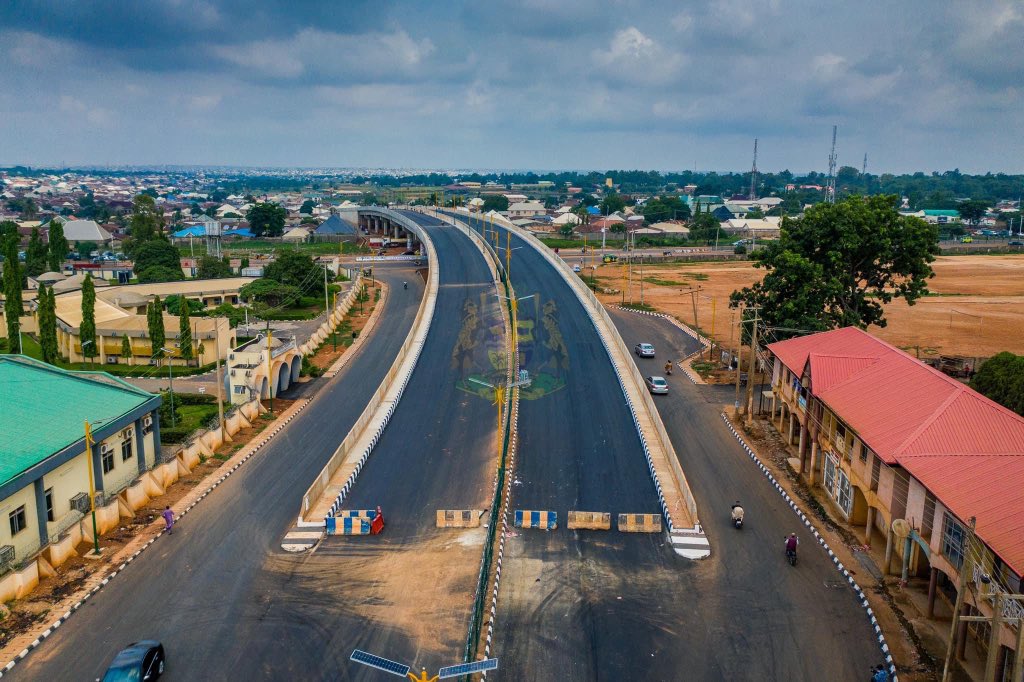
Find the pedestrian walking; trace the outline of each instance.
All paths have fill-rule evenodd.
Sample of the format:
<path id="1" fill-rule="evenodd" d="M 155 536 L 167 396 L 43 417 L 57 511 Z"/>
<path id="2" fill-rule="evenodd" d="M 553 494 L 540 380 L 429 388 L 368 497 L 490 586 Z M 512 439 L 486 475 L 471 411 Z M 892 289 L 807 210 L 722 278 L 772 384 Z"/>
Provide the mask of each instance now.
<path id="1" fill-rule="evenodd" d="M 173 534 L 173 528 L 175 521 L 174 512 L 167 505 L 162 513 L 162 516 L 165 521 L 166 526 L 165 529 L 169 534 Z"/>

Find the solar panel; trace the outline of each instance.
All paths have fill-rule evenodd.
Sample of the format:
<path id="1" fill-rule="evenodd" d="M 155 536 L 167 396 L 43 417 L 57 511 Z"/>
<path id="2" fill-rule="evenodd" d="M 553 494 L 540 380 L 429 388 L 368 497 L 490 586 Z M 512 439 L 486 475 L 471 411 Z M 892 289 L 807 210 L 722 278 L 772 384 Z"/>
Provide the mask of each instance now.
<path id="1" fill-rule="evenodd" d="M 410 669 L 410 666 L 398 663 L 360 650 L 354 650 L 350 657 L 350 660 L 381 670 L 400 677 L 406 677 Z"/>
<path id="2" fill-rule="evenodd" d="M 440 679 L 450 678 L 473 673 L 497 669 L 498 665 L 498 659 L 486 659 L 484 660 L 445 667 L 440 669 L 438 675 Z"/>

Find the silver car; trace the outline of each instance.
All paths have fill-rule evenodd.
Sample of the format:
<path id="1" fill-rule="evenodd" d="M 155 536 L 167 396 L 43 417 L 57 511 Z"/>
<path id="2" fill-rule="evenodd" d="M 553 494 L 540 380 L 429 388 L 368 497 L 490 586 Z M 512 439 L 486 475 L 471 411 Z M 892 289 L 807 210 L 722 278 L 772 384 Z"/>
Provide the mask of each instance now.
<path id="1" fill-rule="evenodd" d="M 668 394 L 668 385 L 666 379 L 660 376 L 651 376 L 644 379 L 650 394 Z"/>
<path id="2" fill-rule="evenodd" d="M 635 353 L 640 357 L 647 358 L 655 358 L 655 349 L 653 345 L 649 343 L 637 343 L 634 348 Z"/>

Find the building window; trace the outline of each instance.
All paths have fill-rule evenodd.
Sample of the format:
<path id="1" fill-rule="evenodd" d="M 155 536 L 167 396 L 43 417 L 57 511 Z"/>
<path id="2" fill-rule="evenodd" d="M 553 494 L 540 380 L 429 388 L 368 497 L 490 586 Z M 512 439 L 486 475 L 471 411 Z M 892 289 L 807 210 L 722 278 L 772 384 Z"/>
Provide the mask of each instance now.
<path id="1" fill-rule="evenodd" d="M 863 442 L 859 442 L 860 449 L 859 453 L 861 462 L 867 462 L 868 453 L 869 449 L 867 447 Z"/>
<path id="2" fill-rule="evenodd" d="M 846 442 L 847 432 L 845 426 L 837 421 L 834 438 L 834 443 L 839 451 L 845 453 L 846 451 Z"/>
<path id="3" fill-rule="evenodd" d="M 823 475 L 823 486 L 828 494 L 848 516 L 852 510 L 853 497 L 851 484 L 847 475 L 841 468 L 838 457 L 832 453 L 828 453 L 825 459 Z"/>
<path id="4" fill-rule="evenodd" d="M 113 450 L 108 447 L 102 450 L 101 449 L 102 470 L 105 475 L 114 469 L 114 459 Z"/>
<path id="5" fill-rule="evenodd" d="M 9 519 L 11 535 L 14 536 L 16 535 L 27 527 L 25 511 L 25 506 L 23 505 L 9 513 Z"/>
<path id="6" fill-rule="evenodd" d="M 45 489 L 44 495 L 45 501 L 46 516 L 48 522 L 53 522 L 55 519 L 53 500 L 53 488 Z"/>
<path id="7" fill-rule="evenodd" d="M 942 549 L 942 553 L 958 571 L 962 568 L 965 551 L 966 535 L 966 528 L 956 519 L 946 511 L 944 515 Z"/>
<path id="8" fill-rule="evenodd" d="M 121 447 L 121 451 L 122 461 L 126 461 L 132 458 L 133 454 L 133 444 L 131 439 L 127 439 L 122 442 Z"/>

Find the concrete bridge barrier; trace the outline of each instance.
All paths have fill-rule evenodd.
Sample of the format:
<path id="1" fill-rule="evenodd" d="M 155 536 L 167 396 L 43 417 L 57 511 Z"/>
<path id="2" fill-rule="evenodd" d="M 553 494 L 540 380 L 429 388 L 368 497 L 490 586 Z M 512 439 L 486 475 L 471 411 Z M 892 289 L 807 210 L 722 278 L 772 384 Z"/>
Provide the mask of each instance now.
<path id="1" fill-rule="evenodd" d="M 515 510 L 514 519 L 514 524 L 515 528 L 532 529 L 553 530 L 557 529 L 557 512 L 553 511 L 519 510 Z"/>
<path id="2" fill-rule="evenodd" d="M 484 512 L 483 510 L 436 510 L 436 528 L 459 528 L 480 527 L 480 519 Z"/>
<path id="3" fill-rule="evenodd" d="M 619 514 L 617 527 L 620 532 L 651 533 L 657 533 L 662 531 L 662 518 L 660 514 Z"/>
<path id="4" fill-rule="evenodd" d="M 567 511 L 567 529 L 610 530 L 611 524 L 611 514 L 606 512 Z"/>

